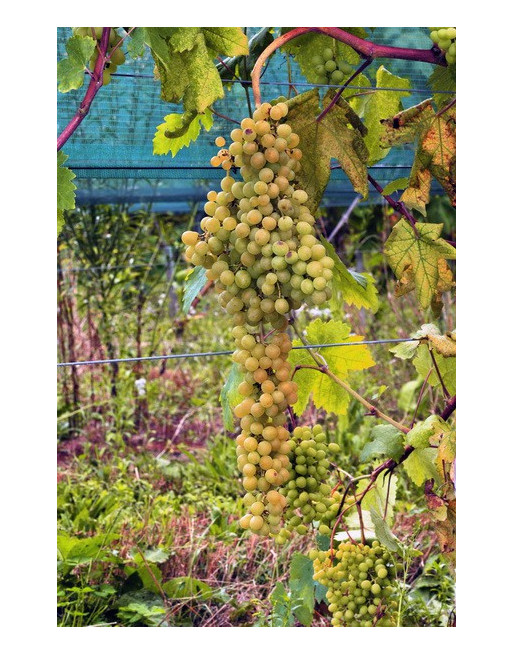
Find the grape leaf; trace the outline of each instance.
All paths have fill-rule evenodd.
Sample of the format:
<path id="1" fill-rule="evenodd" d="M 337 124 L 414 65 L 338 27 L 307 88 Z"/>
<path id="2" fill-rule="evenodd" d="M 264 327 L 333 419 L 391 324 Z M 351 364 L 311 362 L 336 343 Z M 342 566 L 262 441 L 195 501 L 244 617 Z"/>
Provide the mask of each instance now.
<path id="1" fill-rule="evenodd" d="M 408 206 L 426 215 L 426 205 L 429 201 L 429 195 L 432 176 L 438 181 L 447 193 L 451 202 L 455 207 L 456 197 L 455 166 L 456 129 L 455 106 L 451 107 L 441 115 L 436 115 L 431 98 L 419 104 L 382 121 L 384 128 L 380 144 L 385 147 L 415 142 L 417 146 L 414 162 L 411 170 L 408 188 L 402 193 L 401 200 Z"/>
<path id="2" fill-rule="evenodd" d="M 300 553 L 294 553 L 290 566 L 290 573 L 289 584 L 291 592 L 292 609 L 295 616 L 302 625 L 307 627 L 311 625 L 313 616 L 314 600 L 314 588 L 313 573 L 314 575 L 313 563 L 310 558 Z"/>
<path id="3" fill-rule="evenodd" d="M 439 441 L 445 433 L 449 432 L 450 428 L 444 420 L 439 415 L 430 415 L 425 421 L 419 422 L 410 430 L 406 436 L 406 443 L 417 449 L 427 448 L 431 445 L 434 445 L 433 440 Z"/>
<path id="4" fill-rule="evenodd" d="M 319 106 L 319 93 L 316 88 L 287 101 L 289 109 L 287 121 L 300 138 L 300 147 L 303 153 L 301 168 L 296 177 L 299 186 L 307 192 L 309 197 L 307 204 L 312 212 L 316 210 L 331 175 L 331 159 L 336 158 L 349 179 L 355 191 L 366 198 L 368 194 L 367 165 L 368 154 L 363 138 L 366 130 L 359 118 L 344 99 L 340 98 L 320 123 L 315 120 L 321 110 Z M 323 106 L 327 107 L 335 94 L 330 90 L 323 99 Z"/>
<path id="5" fill-rule="evenodd" d="M 418 349 L 412 363 L 420 376 L 425 379 L 429 371 L 433 369 L 427 381 L 431 386 L 436 388 L 441 384 L 437 373 L 433 366 L 433 362 L 429 350 L 428 344 L 422 344 Z M 446 357 L 432 350 L 433 357 L 434 357 L 447 390 L 452 394 L 456 393 L 456 357 Z"/>
<path id="6" fill-rule="evenodd" d="M 187 314 L 193 301 L 196 297 L 207 281 L 206 270 L 200 266 L 196 266 L 188 275 L 185 280 L 182 301 L 182 311 Z"/>
<path id="7" fill-rule="evenodd" d="M 396 296 L 403 295 L 415 288 L 418 300 L 422 308 L 428 308 L 433 299 L 437 297 L 440 279 L 440 273 L 439 262 L 456 258 L 456 249 L 439 236 L 444 224 L 416 223 L 418 238 L 412 227 L 403 217 L 394 227 L 385 244 L 384 254 L 398 280 L 396 287 Z"/>
<path id="8" fill-rule="evenodd" d="M 363 121 L 368 130 L 365 141 L 369 154 L 368 166 L 372 166 L 387 155 L 390 149 L 381 147 L 381 138 L 385 131 L 382 120 L 396 113 L 402 109 L 401 97 L 410 95 L 409 91 L 395 91 L 375 90 L 370 97 L 365 106 Z M 410 88 L 410 81 L 406 78 L 401 78 L 390 73 L 384 66 L 380 66 L 376 74 L 376 88 Z"/>
<path id="9" fill-rule="evenodd" d="M 403 463 L 403 467 L 410 478 L 417 486 L 421 486 L 426 480 L 434 478 L 438 479 L 438 474 L 435 462 L 437 455 L 437 449 L 429 448 L 414 450 Z"/>
<path id="10" fill-rule="evenodd" d="M 60 150 L 57 154 L 57 234 L 59 234 L 64 224 L 64 210 L 75 209 L 75 191 L 77 187 L 72 181 L 76 176 L 70 169 L 63 165 L 69 157 Z"/>
<path id="11" fill-rule="evenodd" d="M 326 250 L 328 255 L 334 260 L 335 264 L 333 271 L 334 274 L 332 283 L 333 299 L 334 304 L 341 305 L 340 296 L 342 296 L 343 301 L 360 309 L 363 307 L 371 310 L 374 314 L 379 306 L 378 294 L 373 277 L 367 273 L 357 273 L 346 268 L 344 264 L 338 256 L 332 244 L 328 242 L 322 235 L 320 239 Z"/>
<path id="12" fill-rule="evenodd" d="M 377 425 L 371 430 L 370 437 L 371 441 L 367 442 L 361 451 L 360 458 L 361 462 L 367 462 L 379 456 L 383 456 L 387 458 L 391 458 L 398 462 L 404 451 L 404 437 L 401 432 L 391 425 Z"/>
<path id="13" fill-rule="evenodd" d="M 216 54 L 222 54 L 230 56 L 245 55 L 249 55 L 248 40 L 241 27 L 202 27 L 202 32 L 204 36 L 207 47 Z"/>
<path id="14" fill-rule="evenodd" d="M 164 117 L 164 123 L 158 126 L 153 142 L 153 154 L 160 155 L 171 153 L 174 158 L 179 150 L 190 145 L 191 141 L 195 141 L 198 137 L 202 126 L 209 132 L 213 124 L 213 116 L 210 110 L 206 109 L 204 114 L 199 114 L 195 112 L 190 112 L 186 114 L 170 114 Z"/>
<path id="15" fill-rule="evenodd" d="M 66 46 L 67 57 L 58 62 L 57 67 L 58 90 L 63 93 L 80 88 L 83 84 L 84 78 L 84 72 L 94 52 L 96 41 L 91 37 L 74 35 L 67 41 Z"/>
<path id="16" fill-rule="evenodd" d="M 394 508 L 396 499 L 397 487 L 397 476 L 389 475 L 385 476 L 385 472 L 381 472 L 375 482 L 375 486 L 369 491 L 365 495 L 362 500 L 361 506 L 363 510 L 369 511 L 373 509 L 384 516 L 385 512 L 385 505 L 387 508 L 386 519 L 387 523 L 392 524 L 394 516 Z M 357 488 L 358 493 L 364 491 L 368 484 L 368 480 L 363 480 L 358 483 Z"/>
<path id="17" fill-rule="evenodd" d="M 185 111 L 193 111 L 202 113 L 218 99 L 225 96 L 220 76 L 212 59 L 218 54 L 239 55 L 248 53 L 247 38 L 240 28 L 226 27 L 213 28 L 145 28 L 145 41 L 149 46 L 155 61 L 161 84 L 161 95 L 163 100 L 174 103 L 183 102 Z"/>
<path id="18" fill-rule="evenodd" d="M 131 33 L 129 38 L 127 40 L 127 50 L 130 55 L 133 59 L 139 58 L 143 56 L 145 49 L 145 28 L 141 27 L 136 27 Z"/>
<path id="19" fill-rule="evenodd" d="M 245 379 L 239 365 L 233 362 L 225 382 L 221 390 L 219 398 L 222 408 L 224 428 L 228 431 L 233 431 L 235 427 L 233 417 L 232 408 L 240 402 L 242 401 L 242 397 L 239 393 L 237 389 L 240 383 Z"/>
<path id="20" fill-rule="evenodd" d="M 405 189 L 408 185 L 408 178 L 399 178 L 391 182 L 386 185 L 383 190 L 382 195 L 390 195 L 396 191 Z"/>
<path id="21" fill-rule="evenodd" d="M 425 494 L 427 506 L 433 519 L 441 552 L 447 557 L 453 568 L 455 563 L 456 535 L 456 503 L 454 491 L 454 487 L 450 484 L 445 484 L 441 497 L 434 492 L 434 483 L 430 480 L 425 483 Z"/>
<path id="22" fill-rule="evenodd" d="M 322 372 L 309 369 L 299 369 L 294 378 L 298 385 L 298 400 L 294 406 L 295 411 L 299 414 L 303 413 L 311 396 L 316 407 L 323 408 L 327 411 L 346 415 L 350 399 L 349 393 Z M 361 346 L 345 346 L 319 349 L 319 353 L 326 362 L 330 371 L 342 380 L 347 380 L 350 371 L 365 369 L 376 365 L 366 344 Z M 308 325 L 306 332 L 307 340 L 311 343 L 336 343 L 361 341 L 364 337 L 350 334 L 351 330 L 350 326 L 340 321 L 331 320 L 325 323 L 317 319 Z M 300 364 L 312 365 L 313 361 L 307 350 L 294 350 L 289 353 L 289 360 L 292 366 Z M 295 340 L 293 345 L 301 345 L 300 340 Z"/>
<path id="23" fill-rule="evenodd" d="M 450 65 L 446 67 L 436 66 L 428 80 L 428 83 L 433 92 L 433 97 L 438 109 L 442 108 L 452 100 L 454 96 L 448 93 L 438 93 L 441 91 L 456 91 L 456 65 Z"/>
<path id="24" fill-rule="evenodd" d="M 401 546 L 400 542 L 391 531 L 385 520 L 382 517 L 373 507 L 370 510 L 372 520 L 375 530 L 376 538 L 389 550 L 393 552 L 398 551 Z"/>

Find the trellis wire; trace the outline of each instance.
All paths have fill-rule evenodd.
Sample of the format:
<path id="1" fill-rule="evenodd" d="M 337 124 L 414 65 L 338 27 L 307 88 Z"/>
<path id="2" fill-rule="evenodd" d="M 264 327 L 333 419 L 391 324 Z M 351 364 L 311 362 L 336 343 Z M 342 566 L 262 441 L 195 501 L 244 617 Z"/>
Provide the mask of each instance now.
<path id="1" fill-rule="evenodd" d="M 420 88 L 381 87 L 350 85 L 346 85 L 345 89 L 363 90 L 423 93 L 431 94 L 433 90 Z M 268 81 L 260 80 L 259 85 L 284 86 L 292 87 L 303 86 L 323 88 L 340 88 L 341 84 L 320 84 L 305 82 L 283 81 Z M 111 77 L 125 77 L 130 78 L 155 79 L 154 75 L 137 73 L 113 73 Z M 234 80 L 221 80 L 223 84 L 233 84 L 238 83 L 244 85 L 251 86 L 252 80 L 232 79 Z M 452 94 L 456 95 L 456 92 L 452 90 L 437 90 L 436 94 Z"/>
<path id="2" fill-rule="evenodd" d="M 194 353 L 179 353 L 167 355 L 160 355 L 143 357 L 121 358 L 116 358 L 100 360 L 90 360 L 70 362 L 58 362 L 57 367 L 90 365 L 150 361 L 178 359 L 230 355 L 235 351 L 224 350 L 226 351 L 217 351 Z M 374 345 L 391 343 L 412 342 L 418 340 L 411 338 L 401 338 L 399 339 L 387 339 L 337 343 L 313 344 L 298 346 L 293 346 L 291 350 L 312 349 L 319 348 L 351 346 Z"/>

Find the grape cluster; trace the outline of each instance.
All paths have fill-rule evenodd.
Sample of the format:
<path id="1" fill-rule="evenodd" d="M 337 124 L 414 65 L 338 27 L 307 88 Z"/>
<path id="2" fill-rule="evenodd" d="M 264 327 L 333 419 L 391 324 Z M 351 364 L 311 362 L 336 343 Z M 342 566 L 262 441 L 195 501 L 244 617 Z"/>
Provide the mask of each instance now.
<path id="1" fill-rule="evenodd" d="M 277 538 L 277 543 L 284 543 L 291 535 L 294 530 L 300 534 L 306 534 L 307 526 L 315 521 L 319 522 L 323 528 L 322 533 L 330 532 L 330 526 L 336 517 L 340 499 L 339 495 L 332 495 L 330 485 L 326 483 L 330 463 L 328 457 L 332 454 L 339 452 L 340 448 L 336 443 L 327 443 L 327 438 L 320 425 L 316 425 L 312 428 L 306 427 L 296 427 L 293 432 L 291 442 L 291 451 L 289 456 L 291 467 L 289 479 L 284 489 L 287 500 L 287 507 L 284 515 L 285 525 L 280 532 Z"/>
<path id="2" fill-rule="evenodd" d="M 445 57 L 448 64 L 454 64 L 456 61 L 456 27 L 429 27 L 431 40 L 442 50 L 445 52 Z"/>
<path id="3" fill-rule="evenodd" d="M 341 84 L 347 76 L 353 73 L 353 68 L 347 62 L 340 58 L 335 59 L 336 54 L 333 49 L 328 47 L 323 50 L 322 55 L 317 55 L 313 56 L 311 62 L 315 66 L 316 78 L 315 82 L 318 84 Z"/>
<path id="4" fill-rule="evenodd" d="M 103 72 L 103 76 L 102 83 L 104 86 L 109 84 L 111 80 L 111 75 L 116 72 L 118 66 L 125 63 L 125 56 L 121 48 L 117 48 L 111 53 L 114 47 L 123 39 L 115 32 L 114 28 L 111 28 L 107 53 L 109 60 L 105 65 Z M 99 44 L 101 39 L 103 27 L 78 27 L 74 29 L 74 34 L 81 36 L 89 36 L 95 38 Z M 95 48 L 89 66 L 92 71 L 96 64 L 99 52 L 98 48 Z"/>
<path id="5" fill-rule="evenodd" d="M 377 541 L 373 541 L 371 545 L 365 545 L 361 543 L 341 543 L 331 558 L 331 551 L 310 550 L 309 557 L 313 560 L 314 570 L 313 578 L 328 588 L 326 596 L 330 604 L 328 608 L 332 616 L 332 625 L 336 627 L 394 627 L 394 615 L 398 605 L 394 597 L 396 591 L 395 582 L 397 573 L 395 564 L 390 553 Z"/>
<path id="6" fill-rule="evenodd" d="M 330 283 L 334 263 L 315 235 L 314 218 L 307 206 L 308 196 L 295 182 L 302 154 L 298 147 L 299 137 L 284 120 L 288 112 L 288 105 L 279 101 L 275 106 L 265 102 L 231 134 L 232 141 L 226 149 L 224 138 L 215 139 L 220 152 L 210 161 L 213 166 L 220 166 L 228 172 L 221 182 L 221 191 L 209 191 L 204 209 L 206 215 L 200 222 L 202 233 L 187 231 L 182 236 L 186 259 L 193 264 L 207 269 L 207 277 L 215 282 L 219 302 L 232 318 L 232 335 L 237 345 L 233 357 L 246 376 L 238 389 L 243 398 L 233 411 L 240 420 L 241 433 L 237 438 L 238 468 L 242 472 L 247 512 L 241 519 L 241 526 L 261 535 L 278 534 L 287 499 L 278 489 L 291 478 L 289 455 L 293 444 L 287 427 L 286 408 L 297 401 L 297 389 L 287 357 L 292 345 L 286 331 L 288 324 L 286 316 L 290 310 L 298 308 L 305 302 L 319 306 L 331 297 Z M 242 180 L 236 180 L 230 173 L 232 168 L 239 169 Z"/>

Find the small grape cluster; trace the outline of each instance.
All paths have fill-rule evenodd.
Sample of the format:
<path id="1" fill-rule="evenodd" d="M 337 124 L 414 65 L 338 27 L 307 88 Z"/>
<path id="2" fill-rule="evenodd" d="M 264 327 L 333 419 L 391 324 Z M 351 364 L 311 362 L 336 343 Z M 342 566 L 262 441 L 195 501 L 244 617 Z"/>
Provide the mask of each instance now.
<path id="1" fill-rule="evenodd" d="M 280 532 L 277 538 L 277 543 L 283 543 L 291 537 L 292 531 L 302 534 L 307 533 L 307 526 L 315 521 L 326 527 L 336 518 L 337 510 L 340 500 L 338 495 L 332 496 L 330 485 L 326 483 L 330 464 L 328 457 L 332 454 L 339 452 L 340 448 L 336 443 L 327 443 L 327 438 L 320 425 L 316 425 L 312 428 L 304 426 L 295 428 L 292 435 L 291 444 L 291 451 L 289 456 L 291 467 L 289 478 L 284 490 L 287 500 L 287 508 L 284 515 L 285 525 Z"/>
<path id="2" fill-rule="evenodd" d="M 397 573 L 397 567 L 390 553 L 379 541 L 375 540 L 371 545 L 359 543 L 341 542 L 331 558 L 331 551 L 312 550 L 309 554 L 314 566 L 314 579 L 327 587 L 326 597 L 330 603 L 328 609 L 332 616 L 332 625 L 336 627 L 394 627 L 394 615 L 398 605 L 394 597 L 396 590 L 395 581 Z"/>
<path id="3" fill-rule="evenodd" d="M 202 233 L 187 231 L 182 236 L 187 261 L 207 269 L 207 278 L 214 281 L 219 303 L 232 317 L 232 335 L 237 346 L 232 359 L 239 365 L 245 376 L 238 389 L 243 399 L 234 409 L 235 416 L 240 419 L 241 434 L 237 438 L 238 467 L 242 474 L 247 512 L 240 520 L 241 526 L 261 535 L 278 535 L 287 499 L 278 489 L 291 478 L 289 456 L 293 441 L 287 428 L 286 407 L 297 402 L 297 389 L 287 357 L 292 345 L 287 332 L 289 310 L 300 308 L 304 302 L 320 305 L 330 298 L 334 263 L 315 235 L 314 218 L 307 207 L 308 195 L 295 181 L 302 155 L 298 147 L 299 137 L 284 120 L 288 112 L 288 105 L 280 101 L 274 105 L 264 103 L 231 134 L 232 141 L 226 149 L 223 136 L 215 140 L 220 152 L 210 162 L 227 170 L 221 184 L 221 191 L 209 191 L 204 208 L 206 216 L 200 222 Z M 240 170 L 242 180 L 237 180 L 229 174 L 232 168 Z"/>
<path id="4" fill-rule="evenodd" d="M 456 60 L 456 27 L 429 27 L 431 40 L 442 50 L 445 52 L 445 57 L 448 64 L 455 64 Z"/>
<path id="5" fill-rule="evenodd" d="M 125 63 L 125 56 L 121 48 L 117 48 L 111 53 L 115 46 L 117 46 L 122 39 L 112 27 L 109 36 L 109 42 L 107 52 L 109 59 L 104 68 L 102 82 L 104 86 L 109 84 L 111 80 L 111 75 L 116 72 L 118 66 Z M 89 36 L 95 38 L 100 43 L 103 27 L 78 27 L 74 29 L 74 34 L 81 36 Z M 99 50 L 96 47 L 89 66 L 92 71 L 97 63 Z"/>
<path id="6" fill-rule="evenodd" d="M 354 72 L 352 67 L 347 62 L 340 58 L 335 59 L 336 55 L 334 50 L 328 47 L 323 50 L 322 55 L 317 55 L 313 56 L 311 62 L 315 66 L 316 78 L 315 82 L 318 84 L 341 84 L 347 76 Z"/>

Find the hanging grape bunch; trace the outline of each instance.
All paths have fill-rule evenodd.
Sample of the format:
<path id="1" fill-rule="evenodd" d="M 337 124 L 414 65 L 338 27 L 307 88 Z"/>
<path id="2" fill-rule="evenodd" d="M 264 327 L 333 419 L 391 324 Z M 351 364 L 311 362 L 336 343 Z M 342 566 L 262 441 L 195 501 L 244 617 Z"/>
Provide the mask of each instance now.
<path id="1" fill-rule="evenodd" d="M 330 465 L 329 457 L 340 450 L 339 445 L 332 443 L 328 444 L 326 435 L 320 425 L 316 425 L 311 429 L 305 426 L 295 428 L 292 435 L 291 444 L 291 451 L 289 457 L 291 465 L 290 478 L 283 491 L 288 502 L 284 515 L 285 525 L 280 532 L 277 538 L 277 543 L 283 543 L 291 537 L 292 530 L 302 535 L 307 532 L 307 526 L 315 521 L 320 522 L 319 531 L 323 534 L 329 534 L 336 518 L 339 504 L 341 499 L 338 493 L 332 494 L 330 485 L 326 483 Z"/>
<path id="2" fill-rule="evenodd" d="M 315 67 L 316 76 L 315 83 L 320 84 L 329 84 L 336 85 L 340 84 L 350 75 L 354 72 L 352 67 L 340 57 L 336 58 L 336 54 L 334 49 L 328 47 L 323 50 L 322 55 L 316 55 L 311 59 L 312 63 Z"/>
<path id="3" fill-rule="evenodd" d="M 125 63 L 125 56 L 121 48 L 117 48 L 111 53 L 112 49 L 123 39 L 115 32 L 114 28 L 111 28 L 108 47 L 106 55 L 109 59 L 104 68 L 102 81 L 103 85 L 108 85 L 111 80 L 111 75 L 116 72 L 118 66 Z M 102 35 L 103 27 L 78 27 L 73 30 L 75 35 L 82 36 L 89 36 L 95 38 L 99 44 Z M 93 70 L 97 61 L 99 52 L 98 47 L 96 47 L 89 65 L 90 70 Z"/>
<path id="4" fill-rule="evenodd" d="M 331 557 L 331 551 L 310 550 L 309 557 L 313 560 L 314 570 L 313 578 L 328 588 L 326 595 L 329 603 L 328 609 L 332 616 L 332 625 L 336 627 L 391 627 L 395 625 L 394 617 L 398 604 L 394 597 L 396 590 L 395 582 L 397 573 L 397 568 L 389 551 L 376 540 L 371 545 L 346 542 L 340 544 Z"/>
<path id="5" fill-rule="evenodd" d="M 431 40 L 442 50 L 445 52 L 445 57 L 448 64 L 456 64 L 456 27 L 429 27 Z"/>
<path id="6" fill-rule="evenodd" d="M 261 535 L 279 535 L 287 499 L 280 489 L 291 477 L 289 454 L 294 444 L 287 427 L 287 407 L 297 402 L 297 384 L 293 382 L 291 366 L 287 360 L 292 344 L 286 331 L 288 324 L 286 316 L 291 309 L 297 309 L 304 303 L 320 305 L 330 298 L 334 263 L 315 235 L 314 218 L 307 207 L 308 195 L 295 182 L 302 155 L 298 136 L 284 120 L 288 112 L 287 104 L 280 102 L 273 106 L 266 102 L 231 132 L 231 142 L 226 149 L 223 137 L 216 139 L 216 145 L 221 148 L 210 164 L 227 170 L 219 191 L 209 191 L 204 209 L 206 215 L 200 222 L 202 233 L 187 230 L 181 238 L 186 246 L 185 258 L 193 264 L 207 269 L 207 277 L 214 281 L 219 302 L 232 318 L 232 333 L 236 346 L 233 358 L 245 375 L 238 389 L 243 399 L 233 410 L 240 423 L 241 433 L 237 438 L 237 462 L 246 494 L 243 500 L 248 512 L 240 519 L 241 526 Z M 239 168 L 242 180 L 236 180 L 230 173 L 232 168 Z"/>

